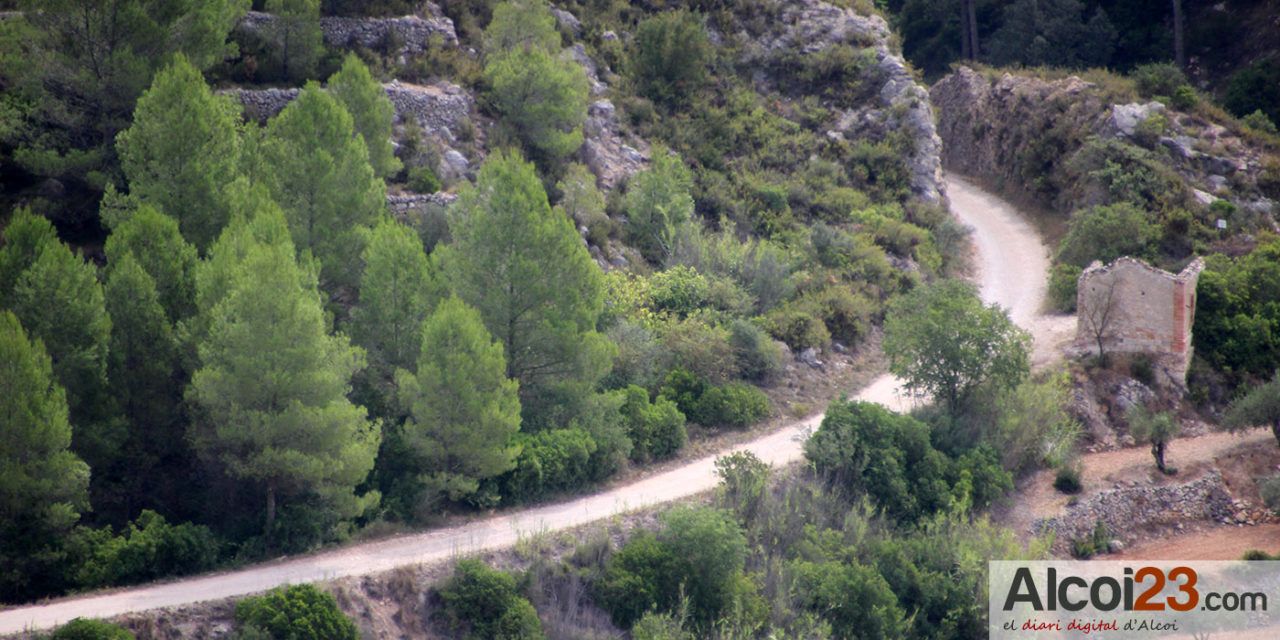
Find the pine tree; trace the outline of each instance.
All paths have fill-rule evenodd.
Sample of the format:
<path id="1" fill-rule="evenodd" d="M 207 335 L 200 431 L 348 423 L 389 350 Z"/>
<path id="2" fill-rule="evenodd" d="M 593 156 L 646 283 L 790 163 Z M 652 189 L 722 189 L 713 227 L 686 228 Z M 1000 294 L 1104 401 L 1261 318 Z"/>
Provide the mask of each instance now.
<path id="1" fill-rule="evenodd" d="M 694 202 L 690 194 L 693 179 L 679 156 L 667 152 L 666 148 L 656 147 L 653 152 L 653 162 L 650 168 L 635 175 L 629 183 L 625 201 L 631 241 L 649 261 L 663 265 L 670 256 L 674 246 L 677 230 L 694 215 Z"/>
<path id="2" fill-rule="evenodd" d="M 359 306 L 353 311 L 351 330 L 353 340 L 368 350 L 372 359 L 393 368 L 410 368 L 417 360 L 421 342 L 420 329 L 430 310 L 442 296 L 420 239 L 413 230 L 391 219 L 386 219 L 371 231 L 363 257 L 365 268 L 361 281 Z"/>
<path id="3" fill-rule="evenodd" d="M 46 248 L 59 245 L 59 241 L 55 230 L 52 225 L 46 218 L 33 214 L 29 209 L 21 208 L 15 211 L 7 226 L 3 230 L 3 242 L 0 246 L 0 307 L 6 307 L 10 304 L 9 300 L 21 274 L 29 268 Z"/>
<path id="4" fill-rule="evenodd" d="M 310 250 L 322 265 L 321 279 L 329 291 L 335 285 L 355 285 L 361 245 L 359 231 L 374 224 L 385 210 L 385 184 L 374 175 L 365 146 L 355 134 L 352 118 L 337 100 L 311 82 L 283 111 L 270 121 L 260 150 L 263 179 L 272 197 L 284 211 L 295 244 L 299 251 Z"/>
<path id="5" fill-rule="evenodd" d="M 516 153 L 499 152 L 491 155 L 481 169 L 475 187 L 466 190 L 449 214 L 453 244 L 437 249 L 447 281 L 460 298 L 478 309 L 489 331 L 502 343 L 507 359 L 507 375 L 519 382 L 523 401 L 527 401 L 552 385 L 569 382 L 593 383 L 606 373 L 611 357 L 611 344 L 594 330 L 603 305 L 602 275 L 568 219 L 552 210 L 534 168 Z"/>
<path id="6" fill-rule="evenodd" d="M 117 147 L 132 195 L 178 219 L 183 235 L 203 251 L 215 240 L 230 215 L 221 191 L 237 176 L 241 150 L 239 106 L 228 96 L 215 95 L 206 84 L 202 75 L 185 57 L 178 55 L 172 64 L 157 74 L 151 86 L 138 101 L 131 127 L 117 137 Z"/>
<path id="7" fill-rule="evenodd" d="M 175 219 L 148 205 L 143 205 L 128 215 L 126 219 L 118 222 L 106 240 L 105 251 L 108 262 L 106 271 L 109 279 L 120 261 L 127 257 L 132 258 L 152 280 L 169 323 L 174 323 L 189 317 L 195 310 L 195 272 L 198 259 L 196 249 L 184 240 Z"/>
<path id="8" fill-rule="evenodd" d="M 582 125 L 585 119 L 589 95 L 589 86 L 585 71 L 576 61 L 536 48 L 525 48 L 490 57 L 485 66 L 485 77 L 490 87 L 490 98 L 499 115 L 502 127 L 524 147 L 530 155 L 546 163 L 555 163 L 577 150 L 583 143 Z"/>
<path id="9" fill-rule="evenodd" d="M 484 46 L 487 55 L 494 56 L 516 50 L 536 49 L 551 53 L 559 52 L 561 42 L 561 38 L 556 26 L 556 20 L 545 0 L 515 0 L 500 3 L 494 7 L 492 17 L 483 34 Z"/>
<path id="10" fill-rule="evenodd" d="M 163 309 L 154 281 L 130 252 L 114 260 L 105 288 L 106 306 L 112 323 L 108 364 L 108 374 L 114 399 L 128 423 L 128 433 L 125 444 L 113 465 L 124 484 L 121 506 L 126 514 L 131 515 L 139 508 L 163 507 L 175 501 L 173 477 L 185 474 L 187 448 L 181 431 L 183 375 L 179 363 L 179 348 L 172 326 Z"/>
<path id="11" fill-rule="evenodd" d="M 328 90 L 347 110 L 352 117 L 355 130 L 363 139 L 367 149 L 370 163 L 378 177 L 385 178 L 398 173 L 402 167 L 401 161 L 396 157 L 391 143 L 392 123 L 394 107 L 381 85 L 373 78 L 368 69 L 356 54 L 348 54 L 341 69 L 328 79 Z"/>
<path id="12" fill-rule="evenodd" d="M 30 339 L 13 313 L 0 310 L 0 390 L 0 462 L 0 567 L 0 601 L 7 602 L 48 592 L 59 582 L 54 563 L 60 557 L 52 543 L 66 533 L 88 506 L 87 491 L 89 468 L 68 449 L 72 438 L 65 393 L 52 374 L 51 361 L 39 339 Z"/>
<path id="13" fill-rule="evenodd" d="M 320 0 L 267 0 L 265 6 L 266 12 L 276 15 L 278 29 L 275 43 L 281 66 L 281 75 L 285 80 L 296 82 L 312 78 L 324 49 L 323 36 L 320 25 Z"/>
<path id="14" fill-rule="evenodd" d="M 246 223 L 236 218 L 211 250 L 211 262 L 199 271 L 200 314 L 209 316 L 208 331 L 198 348 L 202 367 L 194 373 L 187 396 L 198 412 L 192 431 L 192 443 L 202 457 L 221 466 L 230 477 L 259 488 L 265 496 L 265 532 L 272 535 L 279 500 L 308 495 L 321 500 L 339 517 L 353 517 L 377 495 L 358 498 L 354 490 L 371 469 L 381 436 L 376 424 L 367 419 L 365 410 L 347 400 L 352 375 L 364 365 L 364 353 L 341 335 L 330 335 L 313 274 L 296 262 L 294 248 L 286 237 L 283 216 L 267 207 Z"/>
<path id="15" fill-rule="evenodd" d="M 103 292 L 93 265 L 87 263 L 60 242 L 48 245 L 19 277 L 9 300 L 10 308 L 31 334 L 44 342 L 52 359 L 54 375 L 66 391 L 71 421 L 76 426 L 75 451 L 94 467 L 113 456 L 119 446 L 117 428 L 110 418 L 112 412 L 107 391 L 106 362 L 111 324 L 105 309 Z"/>
<path id="16" fill-rule="evenodd" d="M 411 413 L 401 435 L 404 444 L 423 464 L 420 479 L 430 498 L 445 496 L 456 501 L 475 494 L 481 481 L 513 469 L 518 448 L 512 446 L 512 438 L 520 428 L 520 407 L 516 382 L 506 377 L 502 344 L 494 341 L 485 329 L 479 313 L 454 296 L 441 303 L 422 326 L 420 353 L 415 374 L 401 369 L 397 375 L 401 404 Z"/>

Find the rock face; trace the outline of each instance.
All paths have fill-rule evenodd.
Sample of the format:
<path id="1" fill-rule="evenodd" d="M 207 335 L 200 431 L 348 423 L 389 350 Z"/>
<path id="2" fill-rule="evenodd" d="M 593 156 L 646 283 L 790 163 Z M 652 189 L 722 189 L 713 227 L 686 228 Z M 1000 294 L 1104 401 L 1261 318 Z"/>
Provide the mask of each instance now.
<path id="1" fill-rule="evenodd" d="M 584 142 L 581 152 L 583 161 L 597 177 L 601 188 L 611 190 L 621 185 L 628 177 L 644 168 L 648 161 L 648 147 L 641 141 L 635 141 L 641 149 L 634 148 L 623 137 L 616 110 L 612 102 L 607 99 L 600 99 L 590 105 L 584 127 Z"/>
<path id="2" fill-rule="evenodd" d="M 1056 534 L 1055 547 L 1065 550 L 1069 548 L 1071 540 L 1089 537 L 1098 522 L 1102 522 L 1110 532 L 1111 536 L 1121 540 L 1131 540 L 1144 529 L 1195 521 L 1217 521 L 1233 517 L 1233 501 L 1221 476 L 1216 471 L 1199 479 L 1182 484 L 1162 486 L 1140 486 L 1120 487 L 1100 493 L 1069 507 L 1063 515 L 1038 521 L 1033 525 L 1037 534 L 1052 532 Z"/>
<path id="3" fill-rule="evenodd" d="M 429 5 L 423 14 L 389 18 L 321 17 L 320 24 L 326 46 L 338 48 L 353 48 L 384 49 L 401 56 L 414 56 L 427 51 L 433 39 L 450 46 L 457 46 L 458 40 L 452 20 L 446 17 L 433 5 Z M 236 28 L 249 32 L 265 35 L 272 34 L 280 18 L 272 14 L 250 11 L 242 19 Z"/>
<path id="4" fill-rule="evenodd" d="M 743 42 L 751 42 L 748 58 L 766 60 L 787 52 L 814 53 L 839 43 L 872 48 L 874 52 L 874 68 L 867 74 L 881 84 L 874 103 L 839 114 L 836 125 L 827 135 L 839 139 L 850 137 L 879 137 L 891 131 L 904 130 L 912 141 L 912 152 L 907 159 L 912 193 L 927 202 L 942 203 L 945 197 L 941 173 L 941 141 L 936 130 L 928 92 L 916 82 L 901 55 L 889 48 L 890 28 L 881 16 L 867 16 L 817 0 L 796 0 L 783 4 L 776 29 L 760 38 L 742 37 Z"/>
<path id="5" fill-rule="evenodd" d="M 1193 114 L 1178 112 L 1158 102 L 1112 104 L 1104 99 L 1104 90 L 1075 76 L 1053 81 L 1009 73 L 991 77 L 963 66 L 936 83 L 929 92 L 939 116 L 938 131 L 944 143 L 941 158 L 946 168 L 999 185 L 1008 195 L 1052 207 L 1064 213 L 1100 202 L 1086 176 L 1076 175 L 1070 165 L 1091 138 L 1119 140 L 1143 149 L 1139 151 L 1169 169 L 1183 181 L 1181 193 L 1169 194 L 1191 208 L 1204 208 L 1216 201 L 1195 192 L 1229 200 L 1238 207 L 1264 215 L 1280 213 L 1280 207 L 1259 191 L 1258 182 L 1266 163 L 1264 154 L 1224 127 Z M 1157 116 L 1163 119 L 1145 133 L 1139 126 Z"/>

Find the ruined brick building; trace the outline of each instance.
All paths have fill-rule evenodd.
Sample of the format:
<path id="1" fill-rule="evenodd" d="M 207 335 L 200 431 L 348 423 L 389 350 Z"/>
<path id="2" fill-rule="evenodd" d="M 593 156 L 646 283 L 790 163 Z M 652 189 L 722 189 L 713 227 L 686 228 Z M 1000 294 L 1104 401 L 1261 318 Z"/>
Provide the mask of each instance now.
<path id="1" fill-rule="evenodd" d="M 1101 347 L 1107 354 L 1148 355 L 1166 382 L 1182 385 L 1192 356 L 1192 328 L 1196 303 L 1196 284 L 1205 263 L 1198 257 L 1176 274 L 1156 268 L 1138 259 L 1123 257 L 1107 265 L 1095 262 L 1083 271 L 1078 281 L 1077 304 L 1077 334 L 1073 349 L 1082 354 L 1097 354 Z"/>

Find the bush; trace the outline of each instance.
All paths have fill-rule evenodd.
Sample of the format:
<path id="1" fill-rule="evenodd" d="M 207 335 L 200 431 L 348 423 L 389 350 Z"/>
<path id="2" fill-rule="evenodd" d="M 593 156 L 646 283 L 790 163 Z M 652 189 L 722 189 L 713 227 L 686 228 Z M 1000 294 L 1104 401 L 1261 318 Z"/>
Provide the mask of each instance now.
<path id="1" fill-rule="evenodd" d="M 1053 485 L 1056 491 L 1066 494 L 1077 494 L 1082 490 L 1081 471 L 1078 465 L 1073 464 L 1063 466 L 1057 469 Z"/>
<path id="2" fill-rule="evenodd" d="M 1048 296 L 1050 305 L 1053 310 L 1064 313 L 1075 313 L 1077 304 L 1078 282 L 1083 269 L 1075 264 L 1059 263 L 1052 266 L 1048 288 Z"/>
<path id="3" fill-rule="evenodd" d="M 670 399 L 661 397 L 650 403 L 648 391 L 633 385 L 624 390 L 625 399 L 620 410 L 624 427 L 632 443 L 631 458 L 643 462 L 671 457 L 683 447 L 687 439 L 684 415 Z"/>
<path id="4" fill-rule="evenodd" d="M 1124 255 L 1148 257 L 1160 235 L 1159 227 L 1146 212 L 1129 203 L 1119 203 L 1111 205 L 1091 207 L 1073 212 L 1068 231 L 1060 244 L 1057 259 L 1062 262 L 1084 268 L 1096 259 L 1108 263 Z"/>
<path id="5" fill-rule="evenodd" d="M 499 123 L 506 132 L 522 143 L 528 155 L 544 164 L 558 162 L 581 146 L 583 138 L 582 125 L 586 115 L 589 93 L 588 80 L 584 70 L 578 63 L 539 48 L 516 49 L 489 57 L 485 69 L 485 77 L 491 89 L 488 97 L 500 117 Z"/>
<path id="6" fill-rule="evenodd" d="M 426 165 L 418 165 L 410 168 L 407 173 L 407 185 L 410 190 L 420 193 L 429 194 L 438 192 L 442 188 L 442 184 L 432 168 Z"/>
<path id="7" fill-rule="evenodd" d="M 730 335 L 729 342 L 732 349 L 739 374 L 746 379 L 757 381 L 769 381 L 780 372 L 782 367 L 782 353 L 778 344 L 769 337 L 765 331 L 752 322 L 742 319 L 735 319 L 729 326 Z"/>
<path id="8" fill-rule="evenodd" d="M 283 640 L 355 640 L 359 637 L 355 625 L 339 609 L 333 596 L 311 585 L 294 585 L 276 589 L 264 595 L 246 598 L 237 603 L 235 609 L 235 618 L 240 625 L 251 626 L 269 633 L 271 637 Z"/>
<path id="9" fill-rule="evenodd" d="M 95 529 L 80 527 L 75 530 L 67 544 L 69 555 L 74 565 L 74 580 L 79 587 L 88 588 L 142 583 L 164 577 L 190 574 L 214 568 L 218 562 L 221 543 L 207 527 L 188 523 L 172 525 L 154 511 L 144 510 L 120 536 L 114 536 L 109 528 Z"/>
<path id="10" fill-rule="evenodd" d="M 1191 109 L 1197 105 L 1199 101 L 1199 95 L 1193 87 L 1189 85 L 1183 85 L 1176 88 L 1170 96 L 1170 105 L 1175 109 L 1186 111 Z"/>
<path id="11" fill-rule="evenodd" d="M 1276 135 L 1280 132 L 1277 128 L 1277 124 L 1270 119 L 1261 109 L 1257 109 L 1242 118 L 1242 123 L 1249 128 L 1269 134 Z"/>
<path id="12" fill-rule="evenodd" d="M 630 385 L 636 385 L 646 388 L 655 388 L 660 381 L 662 366 L 666 353 L 651 331 L 638 323 L 622 319 L 607 330 L 606 335 L 617 348 L 612 369 L 602 382 L 605 388 L 624 388 Z"/>
<path id="13" fill-rule="evenodd" d="M 1280 512 L 1280 476 L 1274 476 L 1263 481 L 1260 486 L 1260 494 L 1265 505 L 1273 511 Z"/>
<path id="14" fill-rule="evenodd" d="M 1154 63 L 1136 66 L 1129 76 L 1135 81 L 1136 88 L 1142 96 L 1150 98 L 1156 96 L 1173 96 L 1179 87 L 1189 87 L 1188 81 L 1184 73 L 1176 65 L 1169 63 Z"/>
<path id="15" fill-rule="evenodd" d="M 1272 57 L 1255 63 L 1234 73 L 1229 80 L 1223 103 L 1225 107 L 1235 115 L 1240 116 L 1261 110 L 1274 123 L 1280 123 L 1280 57 Z"/>
<path id="16" fill-rule="evenodd" d="M 706 306 L 710 284 L 707 278 L 694 269 L 686 266 L 675 266 L 670 269 L 653 274 L 649 279 L 650 298 L 656 310 L 672 312 L 680 316 L 686 316 Z"/>
<path id="17" fill-rule="evenodd" d="M 1146 118 L 1136 126 L 1133 139 L 1143 146 L 1149 148 L 1154 148 L 1159 142 L 1160 137 L 1165 134 L 1168 124 L 1167 118 L 1161 114 L 1157 113 L 1151 115 Z"/>
<path id="18" fill-rule="evenodd" d="M 684 105 L 700 90 L 707 78 L 707 67 L 714 53 L 698 14 L 680 10 L 658 14 L 646 19 L 637 26 L 635 33 L 634 48 L 627 68 L 640 94 L 656 102 L 672 107 Z"/>
<path id="19" fill-rule="evenodd" d="M 516 440 L 522 447 L 515 469 L 505 474 L 502 481 L 504 495 L 517 500 L 526 500 L 538 498 L 548 494 L 582 487 L 592 480 L 591 461 L 598 446 L 590 434 L 583 430 L 575 429 L 553 429 L 530 435 L 522 434 Z"/>
<path id="20" fill-rule="evenodd" d="M 733 378 L 738 374 L 734 351 L 729 341 L 731 333 L 723 327 L 714 325 L 706 318 L 699 314 L 684 319 L 667 323 L 662 330 L 662 340 L 674 366 L 686 369 L 716 384 Z"/>
<path id="21" fill-rule="evenodd" d="M 476 639 L 501 638 L 511 640 L 544 638 L 541 624 L 531 604 L 517 591 L 515 579 L 510 575 L 492 568 L 480 561 L 468 559 L 457 562 L 453 577 L 438 589 L 445 613 L 455 628 L 468 630 L 467 637 Z"/>
<path id="22" fill-rule="evenodd" d="M 104 621 L 80 618 L 76 618 L 56 630 L 48 636 L 49 640 L 133 640 L 136 636 L 125 628 Z"/>
<path id="23" fill-rule="evenodd" d="M 824 349 L 831 344 L 831 334 L 824 322 L 813 314 L 812 310 L 804 308 L 795 301 L 790 301 L 768 313 L 764 319 L 765 329 L 775 338 L 783 342 L 794 351 L 802 351 L 809 348 Z"/>
<path id="24" fill-rule="evenodd" d="M 825 287 L 815 292 L 806 293 L 797 304 L 809 310 L 815 317 L 820 318 L 833 339 L 839 340 L 848 345 L 856 344 L 871 328 L 872 319 L 878 310 L 875 303 L 864 295 L 854 292 L 848 285 Z"/>
<path id="25" fill-rule="evenodd" d="M 751 385 L 740 382 L 731 382 L 725 385 L 708 388 L 699 399 L 689 417 L 693 421 L 706 426 L 716 426 L 740 429 L 747 427 L 761 420 L 769 413 L 770 405 L 768 398 L 762 391 Z"/>

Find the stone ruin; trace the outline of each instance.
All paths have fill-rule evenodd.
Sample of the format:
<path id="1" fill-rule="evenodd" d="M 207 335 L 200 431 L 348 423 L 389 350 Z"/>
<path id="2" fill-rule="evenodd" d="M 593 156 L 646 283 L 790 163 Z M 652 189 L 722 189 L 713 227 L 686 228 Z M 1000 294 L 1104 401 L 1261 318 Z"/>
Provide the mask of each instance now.
<path id="1" fill-rule="evenodd" d="M 1077 335 L 1072 349 L 1078 354 L 1098 355 L 1099 339 L 1106 354 L 1145 355 L 1150 357 L 1160 383 L 1184 387 L 1186 373 L 1192 357 L 1192 328 L 1196 303 L 1196 285 L 1205 262 L 1197 257 L 1177 274 L 1161 270 L 1135 258 L 1121 257 L 1107 266 L 1096 261 L 1083 271 L 1078 281 L 1077 304 Z"/>

